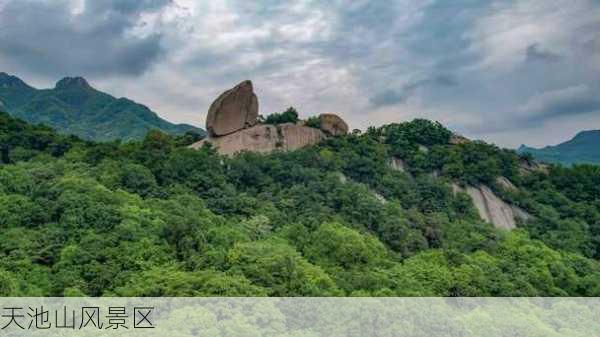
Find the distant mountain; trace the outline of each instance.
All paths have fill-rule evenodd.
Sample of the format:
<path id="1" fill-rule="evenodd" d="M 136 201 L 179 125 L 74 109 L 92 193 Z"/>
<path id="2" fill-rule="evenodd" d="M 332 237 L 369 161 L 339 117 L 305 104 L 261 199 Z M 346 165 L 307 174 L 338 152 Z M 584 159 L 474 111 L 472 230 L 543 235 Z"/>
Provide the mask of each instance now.
<path id="1" fill-rule="evenodd" d="M 147 107 L 125 98 L 117 98 L 92 88 L 83 77 L 66 77 L 57 82 L 55 88 L 39 90 L 29 85 L 17 77 L 0 72 L 0 109 L 31 123 L 42 123 L 50 126 L 61 133 L 68 134 L 74 134 L 85 139 L 100 141 L 119 139 L 128 140 L 143 138 L 149 130 L 156 129 L 171 134 L 183 134 L 189 131 L 204 134 L 203 130 L 187 124 L 173 124 L 161 118 L 154 112 Z"/>
<path id="2" fill-rule="evenodd" d="M 520 153 L 529 153 L 539 160 L 551 163 L 558 163 L 568 165 L 584 163 L 593 164 L 600 164 L 600 130 L 592 130 L 578 133 L 575 137 L 568 141 L 554 146 L 548 146 L 539 149 L 529 147 L 522 145 L 516 150 Z"/>

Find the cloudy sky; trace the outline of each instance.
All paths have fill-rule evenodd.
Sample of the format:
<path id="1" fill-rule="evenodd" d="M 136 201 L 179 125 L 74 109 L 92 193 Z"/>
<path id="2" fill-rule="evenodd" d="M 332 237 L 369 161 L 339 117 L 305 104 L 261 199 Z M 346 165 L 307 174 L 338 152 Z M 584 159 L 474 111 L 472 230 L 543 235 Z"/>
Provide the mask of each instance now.
<path id="1" fill-rule="evenodd" d="M 506 146 L 554 144 L 569 138 L 581 129 L 600 129 L 600 0 L 511 0 L 283 1 L 112 0 L 0 0 L 0 70 L 17 76 L 37 87 L 52 87 L 60 77 L 82 75 L 97 88 L 119 97 L 125 96 L 147 105 L 168 120 L 203 126 L 208 105 L 219 93 L 245 79 L 252 79 L 259 99 L 261 114 L 268 114 L 293 105 L 305 116 L 326 112 L 339 113 L 356 129 L 419 117 L 437 120 L 468 137 L 482 139 Z"/>

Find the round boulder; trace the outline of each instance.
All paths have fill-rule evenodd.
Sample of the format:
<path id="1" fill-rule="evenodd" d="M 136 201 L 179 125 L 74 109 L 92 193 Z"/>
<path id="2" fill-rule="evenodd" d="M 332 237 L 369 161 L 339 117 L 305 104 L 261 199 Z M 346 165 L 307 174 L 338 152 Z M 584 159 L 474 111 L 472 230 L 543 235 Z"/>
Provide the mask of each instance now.
<path id="1" fill-rule="evenodd" d="M 342 118 L 335 114 L 326 113 L 319 115 L 320 127 L 321 130 L 330 135 L 335 136 L 344 135 L 348 133 L 348 126 Z"/>

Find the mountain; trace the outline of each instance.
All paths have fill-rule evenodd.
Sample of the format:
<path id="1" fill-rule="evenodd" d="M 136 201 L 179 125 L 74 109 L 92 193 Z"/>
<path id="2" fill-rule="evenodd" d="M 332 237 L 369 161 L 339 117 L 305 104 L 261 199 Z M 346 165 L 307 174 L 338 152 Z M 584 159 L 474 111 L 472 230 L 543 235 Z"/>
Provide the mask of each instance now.
<path id="1" fill-rule="evenodd" d="M 276 151 L 266 154 L 244 151 L 225 158 L 211 146 L 189 149 L 191 140 L 151 131 L 141 142 L 99 143 L 57 134 L 47 126 L 31 125 L 0 112 L 0 296 L 356 296 L 600 296 L 600 166 L 589 165 L 535 169 L 535 162 L 508 150 L 478 141 L 453 140 L 451 132 L 438 123 L 420 120 L 369 128 L 366 132 L 335 136 L 293 151 Z M 495 210 L 501 201 L 530 214 L 516 223 L 518 230 L 497 227 L 477 209 Z"/>
<path id="2" fill-rule="evenodd" d="M 563 143 L 553 146 L 547 146 L 543 148 L 533 148 L 522 145 L 516 150 L 520 153 L 529 153 L 539 160 L 551 163 L 557 163 L 567 165 L 588 163 L 589 164 L 600 164 L 600 130 L 592 130 L 590 131 L 583 131 L 579 133 L 572 139 Z"/>
<path id="3" fill-rule="evenodd" d="M 173 124 L 161 118 L 154 112 L 147 107 L 126 98 L 118 98 L 94 89 L 83 77 L 66 77 L 57 82 L 53 89 L 37 89 L 29 85 L 17 77 L 0 72 L 0 110 L 4 110 L 14 116 L 34 124 L 41 123 L 48 125 L 61 133 L 68 134 L 73 134 L 88 140 L 104 141 L 117 139 L 130 140 L 143 138 L 149 130 L 156 129 L 166 133 L 177 135 L 183 134 L 189 131 L 204 135 L 204 131 L 191 125 L 183 124 Z"/>

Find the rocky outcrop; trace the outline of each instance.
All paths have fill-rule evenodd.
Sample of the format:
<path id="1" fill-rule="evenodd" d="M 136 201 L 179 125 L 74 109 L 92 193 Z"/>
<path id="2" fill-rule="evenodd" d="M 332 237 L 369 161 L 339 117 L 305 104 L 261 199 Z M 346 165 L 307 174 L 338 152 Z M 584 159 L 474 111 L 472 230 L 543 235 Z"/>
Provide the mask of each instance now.
<path id="1" fill-rule="evenodd" d="M 390 168 L 396 171 L 405 172 L 406 170 L 406 166 L 403 160 L 399 158 L 395 157 L 392 157 L 389 162 L 389 164 Z"/>
<path id="2" fill-rule="evenodd" d="M 211 105 L 209 109 L 206 121 L 206 128 L 209 136 L 223 136 L 253 126 L 257 123 L 258 113 L 258 100 L 253 91 L 253 86 L 251 81 L 247 80 L 242 82 L 233 88 L 222 93 Z"/>
<path id="3" fill-rule="evenodd" d="M 224 92 L 213 102 L 209 109 L 206 122 L 206 128 L 208 132 L 207 138 L 191 145 L 190 148 L 199 148 L 208 143 L 212 144 L 220 154 L 229 155 L 244 151 L 260 152 L 264 153 L 277 150 L 286 151 L 295 150 L 305 146 L 316 144 L 328 136 L 345 135 L 348 131 L 348 126 L 339 116 L 332 114 L 323 114 L 318 117 L 319 125 L 306 126 L 306 121 L 300 121 L 296 123 L 268 124 L 258 124 L 258 101 L 250 81 L 244 81 L 233 88 Z"/>
<path id="4" fill-rule="evenodd" d="M 76 89 L 92 89 L 92 88 L 86 80 L 82 77 L 65 77 L 57 82 L 55 86 L 55 89 L 63 90 Z"/>
<path id="5" fill-rule="evenodd" d="M 278 150 L 287 151 L 299 149 L 305 146 L 318 143 L 325 138 L 325 134 L 318 129 L 289 123 L 278 125 L 257 125 L 225 136 L 208 138 L 191 145 L 191 148 L 200 148 L 207 142 L 215 146 L 220 154 L 227 155 L 231 155 L 243 151 L 248 151 L 266 153 Z"/>
<path id="6" fill-rule="evenodd" d="M 501 176 L 496 178 L 496 184 L 504 189 L 508 191 L 516 191 L 517 189 L 517 187 L 508 179 L 505 177 Z"/>
<path id="7" fill-rule="evenodd" d="M 457 184 L 452 184 L 453 193 L 464 192 L 470 196 L 481 218 L 487 222 L 492 224 L 496 227 L 510 230 L 515 228 L 518 220 L 527 220 L 532 217 L 527 212 L 515 205 L 511 205 L 498 197 L 494 193 L 487 185 L 481 185 L 477 187 L 471 186 L 462 187 Z"/>
<path id="8" fill-rule="evenodd" d="M 322 114 L 318 116 L 320 123 L 320 129 L 326 133 L 333 136 L 337 136 L 344 135 L 348 133 L 348 126 L 344 120 L 337 115 L 328 113 L 326 114 Z"/>
<path id="9" fill-rule="evenodd" d="M 454 145 L 458 145 L 468 143 L 471 141 L 469 139 L 461 135 L 454 133 L 453 133 L 450 138 L 449 140 L 449 144 Z"/>
<path id="10" fill-rule="evenodd" d="M 540 172 L 546 174 L 550 173 L 549 172 L 549 167 L 547 164 L 543 164 L 538 162 L 534 160 L 530 160 L 522 159 L 519 163 L 519 170 L 522 175 L 525 175 L 536 172 Z"/>

